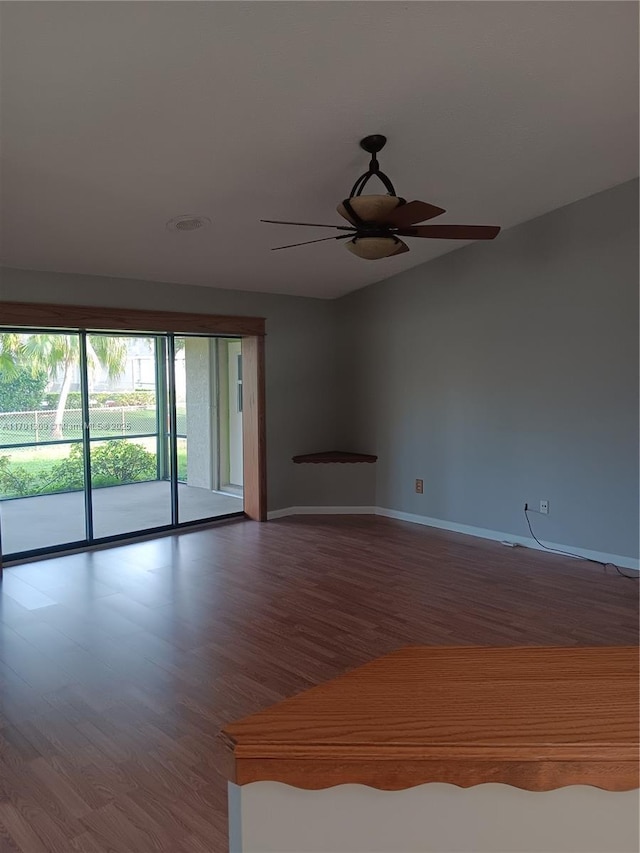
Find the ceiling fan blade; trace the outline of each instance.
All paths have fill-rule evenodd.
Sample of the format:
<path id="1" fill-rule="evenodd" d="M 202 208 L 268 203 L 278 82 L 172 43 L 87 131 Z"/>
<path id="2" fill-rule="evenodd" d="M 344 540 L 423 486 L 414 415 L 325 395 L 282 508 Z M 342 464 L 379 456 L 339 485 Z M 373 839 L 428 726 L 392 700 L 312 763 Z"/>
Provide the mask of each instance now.
<path id="1" fill-rule="evenodd" d="M 452 225 L 446 225 L 432 225 L 418 226 L 400 230 L 396 233 L 402 236 L 443 239 L 478 240 L 487 240 L 494 239 L 501 230 L 499 226 Z"/>
<path id="2" fill-rule="evenodd" d="M 446 212 L 443 208 L 430 204 L 419 201 L 412 201 L 398 207 L 393 210 L 385 219 L 385 224 L 399 227 L 403 227 L 428 220 L 438 216 Z"/>
<path id="3" fill-rule="evenodd" d="M 353 236 L 350 234 L 343 234 L 345 235 L 340 235 L 301 242 L 302 243 L 289 244 L 285 246 L 275 247 L 270 250 L 273 251 L 306 245 L 313 243 L 322 242 L 330 240 L 336 240 L 343 239 Z"/>
<path id="4" fill-rule="evenodd" d="M 352 226 L 330 225 L 314 223 L 282 221 L 276 220 L 268 220 L 262 219 L 259 221 L 274 224 L 300 225 L 301 226 L 316 227 L 335 228 L 341 230 L 348 230 L 352 231 L 356 230 Z"/>

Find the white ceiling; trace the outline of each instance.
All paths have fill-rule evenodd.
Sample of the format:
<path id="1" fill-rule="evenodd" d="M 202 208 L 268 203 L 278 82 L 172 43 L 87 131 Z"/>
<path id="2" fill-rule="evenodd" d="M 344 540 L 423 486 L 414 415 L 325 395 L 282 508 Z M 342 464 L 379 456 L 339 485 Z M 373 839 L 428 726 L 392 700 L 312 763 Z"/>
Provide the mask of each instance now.
<path id="1" fill-rule="evenodd" d="M 513 225 L 636 176 L 638 164 L 638 5 L 631 2 L 394 2 L 15 2 L 2 4 L 3 264 L 25 268 L 129 277 L 226 288 L 333 297 L 387 277 L 462 245 L 451 241 L 411 240 L 411 253 L 377 262 L 359 260 L 333 241 L 271 254 L 269 247 L 332 234 L 321 229 L 260 224 L 260 217 L 340 224 L 335 208 L 368 162 L 357 144 L 362 135 L 380 132 L 390 137 L 380 162 L 401 195 L 434 203 L 448 209 L 441 222 Z M 164 223 L 180 214 L 202 214 L 212 219 L 212 229 L 180 234 L 167 231 Z"/>

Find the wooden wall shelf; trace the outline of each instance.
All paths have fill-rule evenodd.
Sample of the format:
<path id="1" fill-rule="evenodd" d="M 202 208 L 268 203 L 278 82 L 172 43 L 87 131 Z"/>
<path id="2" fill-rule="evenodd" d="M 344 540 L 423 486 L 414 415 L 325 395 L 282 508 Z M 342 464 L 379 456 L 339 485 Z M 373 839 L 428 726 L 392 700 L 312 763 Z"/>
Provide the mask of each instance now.
<path id="1" fill-rule="evenodd" d="M 260 781 L 276 781 L 300 788 L 316 789 L 345 784 L 364 784 L 380 789 L 401 790 L 433 781 L 467 787 L 489 782 L 505 784 L 532 791 L 545 791 L 572 785 L 590 785 L 613 792 L 638 788 L 638 653 L 634 647 L 563 648 L 409 647 L 388 655 L 225 728 L 222 735 L 233 754 L 232 781 L 240 785 Z"/>
<path id="2" fill-rule="evenodd" d="M 324 452 L 300 455 L 293 457 L 292 462 L 299 464 L 310 463 L 315 464 L 338 463 L 375 463 L 378 457 L 374 455 L 339 451 Z"/>

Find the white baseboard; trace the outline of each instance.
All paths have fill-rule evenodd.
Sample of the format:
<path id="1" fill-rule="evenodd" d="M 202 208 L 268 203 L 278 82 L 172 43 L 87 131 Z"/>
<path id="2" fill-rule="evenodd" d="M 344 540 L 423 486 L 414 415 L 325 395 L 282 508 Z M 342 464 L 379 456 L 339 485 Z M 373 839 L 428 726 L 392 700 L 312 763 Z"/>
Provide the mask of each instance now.
<path id="1" fill-rule="evenodd" d="M 307 506 L 303 507 L 291 507 L 267 513 L 270 520 L 291 515 L 313 515 L 358 514 L 377 515 L 490 540 L 501 542 L 515 543 L 520 546 L 543 551 L 547 550 L 530 537 L 519 536 L 504 532 L 491 530 L 395 510 L 382 507 L 346 507 L 324 506 L 320 507 Z M 579 557 L 596 560 L 605 563 L 612 563 L 620 567 L 640 571 L 640 560 L 631 557 L 601 552 L 549 542 L 544 542 L 548 549 L 571 552 Z"/>
<path id="2" fill-rule="evenodd" d="M 607 553 L 549 542 L 544 542 L 545 548 L 540 545 L 531 537 L 519 536 L 507 533 L 413 514 L 400 512 L 392 509 L 378 507 L 376 511 L 378 515 L 469 535 L 501 542 L 505 541 L 515 543 L 521 546 L 543 551 L 550 549 L 570 552 L 580 557 L 596 560 L 600 562 L 613 563 L 621 567 L 640 570 L 640 561 L 631 557 Z"/>

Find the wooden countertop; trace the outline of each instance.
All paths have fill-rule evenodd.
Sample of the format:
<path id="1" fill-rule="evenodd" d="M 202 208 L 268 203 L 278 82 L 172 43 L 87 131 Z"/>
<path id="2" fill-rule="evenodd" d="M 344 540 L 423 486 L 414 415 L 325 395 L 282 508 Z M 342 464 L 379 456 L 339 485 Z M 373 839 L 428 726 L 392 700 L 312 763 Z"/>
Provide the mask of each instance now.
<path id="1" fill-rule="evenodd" d="M 265 710 L 226 726 L 221 735 L 233 753 L 232 780 L 239 784 L 269 780 L 304 788 L 321 788 L 355 782 L 382 789 L 403 789 L 434 780 L 466 787 L 486 782 L 500 782 L 537 792 L 580 783 L 614 791 L 638 788 L 639 706 L 638 649 L 631 647 L 560 648 L 410 647 L 395 652 Z"/>

